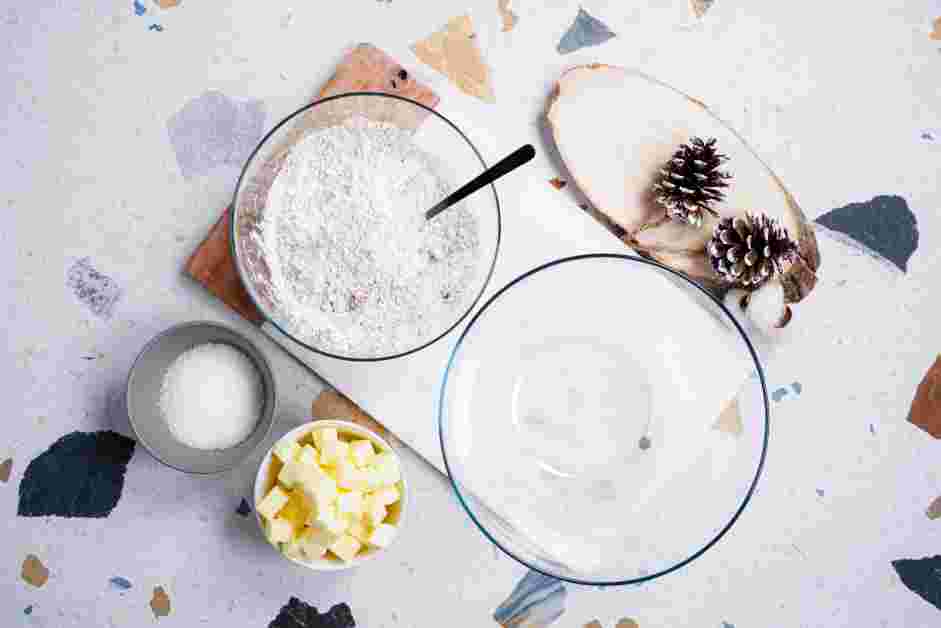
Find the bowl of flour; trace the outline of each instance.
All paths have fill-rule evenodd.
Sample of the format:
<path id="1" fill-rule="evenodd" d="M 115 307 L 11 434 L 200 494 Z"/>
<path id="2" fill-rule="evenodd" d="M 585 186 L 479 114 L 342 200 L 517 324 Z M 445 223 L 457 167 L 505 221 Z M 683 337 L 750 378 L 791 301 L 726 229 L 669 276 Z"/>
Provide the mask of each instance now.
<path id="1" fill-rule="evenodd" d="M 495 263 L 500 239 L 500 208 L 494 187 L 479 191 L 428 222 L 423 212 L 488 167 L 468 138 L 444 116 L 413 101 L 380 93 L 353 93 L 321 100 L 290 115 L 265 137 L 245 166 L 234 197 L 231 241 L 238 272 L 249 295 L 266 318 L 297 342 L 321 354 L 356 362 L 397 358 L 418 351 L 446 335 L 473 309 L 487 285 Z"/>

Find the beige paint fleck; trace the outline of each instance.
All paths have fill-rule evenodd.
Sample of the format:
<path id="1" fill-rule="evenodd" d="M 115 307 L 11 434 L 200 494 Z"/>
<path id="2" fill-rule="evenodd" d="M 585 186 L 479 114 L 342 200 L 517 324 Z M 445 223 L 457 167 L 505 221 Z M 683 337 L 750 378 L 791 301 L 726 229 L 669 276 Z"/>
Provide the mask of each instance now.
<path id="1" fill-rule="evenodd" d="M 714 4 L 714 0 L 690 0 L 691 9 L 697 18 L 702 18 Z"/>
<path id="2" fill-rule="evenodd" d="M 941 40 L 941 17 L 937 17 L 933 22 L 933 30 L 930 34 L 929 37 L 934 40 Z"/>
<path id="3" fill-rule="evenodd" d="M 743 422 L 740 414 L 737 400 L 733 399 L 725 408 L 713 425 L 713 429 L 736 437 L 741 436 L 744 430 Z"/>
<path id="4" fill-rule="evenodd" d="M 171 611 L 171 606 L 170 599 L 163 587 L 158 586 L 154 588 L 152 598 L 150 602 L 150 606 L 156 618 L 164 617 L 169 615 Z"/>
<path id="5" fill-rule="evenodd" d="M 39 588 L 45 585 L 49 577 L 49 571 L 37 556 L 29 554 L 23 562 L 21 572 L 21 576 L 24 581 L 33 586 Z"/>
<path id="6" fill-rule="evenodd" d="M 618 621 L 615 628 L 640 628 L 638 623 L 634 620 L 630 618 L 623 618 Z"/>
<path id="7" fill-rule="evenodd" d="M 490 82 L 490 72 L 482 57 L 475 40 L 476 38 L 470 16 L 464 15 L 450 19 L 445 27 L 426 38 L 413 44 L 411 48 L 419 60 L 445 75 L 462 91 L 489 103 L 495 102 L 495 98 Z"/>
<path id="8" fill-rule="evenodd" d="M 941 495 L 932 501 L 927 510 L 926 514 L 929 519 L 934 520 L 941 518 Z"/>
<path id="9" fill-rule="evenodd" d="M 503 32 L 507 32 L 512 30 L 518 22 L 518 17 L 511 9 L 511 0 L 497 0 L 498 10 L 503 22 L 502 29 Z"/>
<path id="10" fill-rule="evenodd" d="M 11 474 L 13 462 L 13 458 L 9 458 L 0 463 L 0 482 L 6 483 L 9 479 Z"/>
<path id="11" fill-rule="evenodd" d="M 175 7 L 180 4 L 181 0 L 154 0 L 155 4 L 156 4 L 161 8 L 165 9 Z"/>
<path id="12" fill-rule="evenodd" d="M 588 623 L 584 625 L 584 628 L 603 628 L 602 624 L 596 619 L 597 620 L 593 620 Z"/>

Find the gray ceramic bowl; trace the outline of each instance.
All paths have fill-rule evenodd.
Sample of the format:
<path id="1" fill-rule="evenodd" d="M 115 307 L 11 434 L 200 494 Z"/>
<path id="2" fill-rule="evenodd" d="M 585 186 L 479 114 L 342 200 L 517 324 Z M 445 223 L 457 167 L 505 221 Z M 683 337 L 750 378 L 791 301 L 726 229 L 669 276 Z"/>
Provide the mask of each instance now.
<path id="1" fill-rule="evenodd" d="M 254 344 L 236 331 L 212 322 L 188 322 L 169 328 L 151 340 L 143 349 L 132 366 L 127 383 L 127 407 L 129 419 L 138 441 L 158 460 L 171 467 L 188 473 L 207 474 L 221 472 L 235 467 L 250 455 L 265 439 L 273 423 L 275 407 L 275 384 L 269 362 Z M 189 447 L 175 440 L 159 410 L 159 396 L 165 373 L 172 362 L 182 353 L 204 343 L 225 343 L 238 349 L 251 359 L 261 375 L 264 389 L 264 405 L 254 430 L 246 440 L 236 446 L 222 450 L 202 450 Z"/>

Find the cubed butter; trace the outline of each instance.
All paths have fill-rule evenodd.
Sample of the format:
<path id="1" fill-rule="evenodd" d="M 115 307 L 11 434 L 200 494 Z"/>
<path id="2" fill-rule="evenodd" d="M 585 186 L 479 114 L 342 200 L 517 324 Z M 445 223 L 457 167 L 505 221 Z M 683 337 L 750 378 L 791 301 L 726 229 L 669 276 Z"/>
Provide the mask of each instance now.
<path id="1" fill-rule="evenodd" d="M 285 463 L 278 474 L 277 481 L 286 488 L 291 488 L 298 484 L 300 477 L 300 473 L 305 467 L 296 460 L 292 460 L 289 462 Z"/>
<path id="2" fill-rule="evenodd" d="M 273 449 L 273 453 L 285 464 L 292 462 L 300 451 L 301 447 L 296 441 L 290 438 L 285 438 L 278 442 Z"/>
<path id="3" fill-rule="evenodd" d="M 400 472 L 397 460 L 390 452 L 384 452 L 377 455 L 365 470 L 368 480 L 368 484 L 371 489 L 375 490 L 381 487 L 395 485 L 400 479 Z"/>
<path id="4" fill-rule="evenodd" d="M 289 495 L 289 501 L 280 511 L 277 515 L 278 519 L 284 519 L 290 521 L 296 533 L 300 533 L 303 529 L 310 515 L 311 509 L 311 505 L 310 501 L 300 489 L 294 489 L 288 493 Z"/>
<path id="5" fill-rule="evenodd" d="M 349 460 L 343 460 L 336 468 L 337 485 L 341 488 L 346 490 L 363 492 L 369 488 L 369 484 L 367 475 L 363 470 L 359 469 Z"/>
<path id="6" fill-rule="evenodd" d="M 329 550 L 335 555 L 346 562 L 352 561 L 363 545 L 355 538 L 349 535 L 345 535 L 329 546 Z"/>
<path id="7" fill-rule="evenodd" d="M 334 507 L 322 509 L 318 512 L 312 512 L 307 524 L 312 528 L 335 536 L 339 536 L 346 532 L 348 525 L 348 521 L 344 518 L 340 517 Z"/>
<path id="8" fill-rule="evenodd" d="M 327 440 L 320 449 L 320 464 L 326 466 L 338 466 L 344 462 L 348 462 L 349 452 L 349 443 L 342 441 L 335 441 Z"/>
<path id="9" fill-rule="evenodd" d="M 269 540 L 273 543 L 285 543 L 291 541 L 294 535 L 294 530 L 290 521 L 277 517 L 270 520 L 268 530 Z"/>
<path id="10" fill-rule="evenodd" d="M 337 430 L 334 428 L 325 428 L 314 431 L 312 436 L 314 443 L 318 450 L 323 451 L 325 442 L 337 442 L 339 439 Z"/>
<path id="11" fill-rule="evenodd" d="M 274 486 L 261 502 L 256 507 L 256 511 L 262 516 L 270 520 L 274 519 L 277 514 L 289 501 L 289 495 L 282 489 L 278 486 Z"/>
<path id="12" fill-rule="evenodd" d="M 306 558 L 312 560 L 322 557 L 327 552 L 327 547 L 341 537 L 327 534 L 322 531 L 307 528 L 298 539 L 297 543 Z"/>
<path id="13" fill-rule="evenodd" d="M 364 505 L 364 519 L 368 525 L 374 528 L 381 524 L 387 515 L 387 511 L 384 505 L 376 501 L 371 496 L 366 498 Z"/>
<path id="14" fill-rule="evenodd" d="M 310 445 L 304 445 L 300 450 L 297 456 L 297 461 L 302 464 L 311 466 L 319 464 L 319 457 L 316 449 Z"/>
<path id="15" fill-rule="evenodd" d="M 368 537 L 366 541 L 369 546 L 380 548 L 385 548 L 393 541 L 397 532 L 397 527 L 387 524 L 379 524 Z"/>
<path id="16" fill-rule="evenodd" d="M 344 533 L 335 533 L 321 529 L 310 527 L 305 529 L 302 538 L 308 543 L 314 544 L 322 547 L 327 548 L 338 540 Z"/>
<path id="17" fill-rule="evenodd" d="M 319 510 L 334 503 L 338 495 L 337 483 L 331 478 L 312 468 L 305 467 L 305 471 L 301 474 L 301 478 L 299 484 L 305 495 L 312 504 L 313 510 Z"/>
<path id="18" fill-rule="evenodd" d="M 363 493 L 356 491 L 350 492 L 341 492 L 338 497 L 337 502 L 337 509 L 340 516 L 349 515 L 355 517 L 359 517 L 363 511 Z"/>
<path id="19" fill-rule="evenodd" d="M 282 553 L 286 556 L 298 560 L 305 560 L 307 557 L 301 542 L 297 537 L 288 542 L 284 543 L 281 548 Z"/>
<path id="20" fill-rule="evenodd" d="M 347 533 L 360 541 L 365 543 L 371 531 L 371 529 L 361 517 L 353 518 L 351 517 Z"/>
<path id="21" fill-rule="evenodd" d="M 371 495 L 374 501 L 383 505 L 388 506 L 400 500 L 400 492 L 397 486 L 393 485 L 394 486 L 387 486 L 374 491 Z"/>
<path id="22" fill-rule="evenodd" d="M 350 443 L 350 457 L 355 465 L 362 468 L 368 465 L 374 458 L 376 454 L 372 442 L 367 440 L 355 440 Z"/>

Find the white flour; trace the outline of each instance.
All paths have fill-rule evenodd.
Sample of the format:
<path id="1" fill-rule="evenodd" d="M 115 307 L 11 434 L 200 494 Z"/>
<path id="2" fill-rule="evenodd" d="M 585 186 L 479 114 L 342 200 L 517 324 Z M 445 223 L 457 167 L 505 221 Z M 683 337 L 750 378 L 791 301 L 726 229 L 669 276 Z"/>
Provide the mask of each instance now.
<path id="1" fill-rule="evenodd" d="M 410 131 L 358 118 L 346 125 L 313 131 L 291 149 L 270 189 L 257 238 L 269 270 L 277 312 L 274 319 L 296 338 L 321 350 L 350 357 L 377 357 L 414 349 L 444 331 L 466 305 L 480 254 L 478 220 L 466 207 L 454 206 L 428 223 L 422 214 L 451 190 L 435 160 L 412 143 Z"/>

